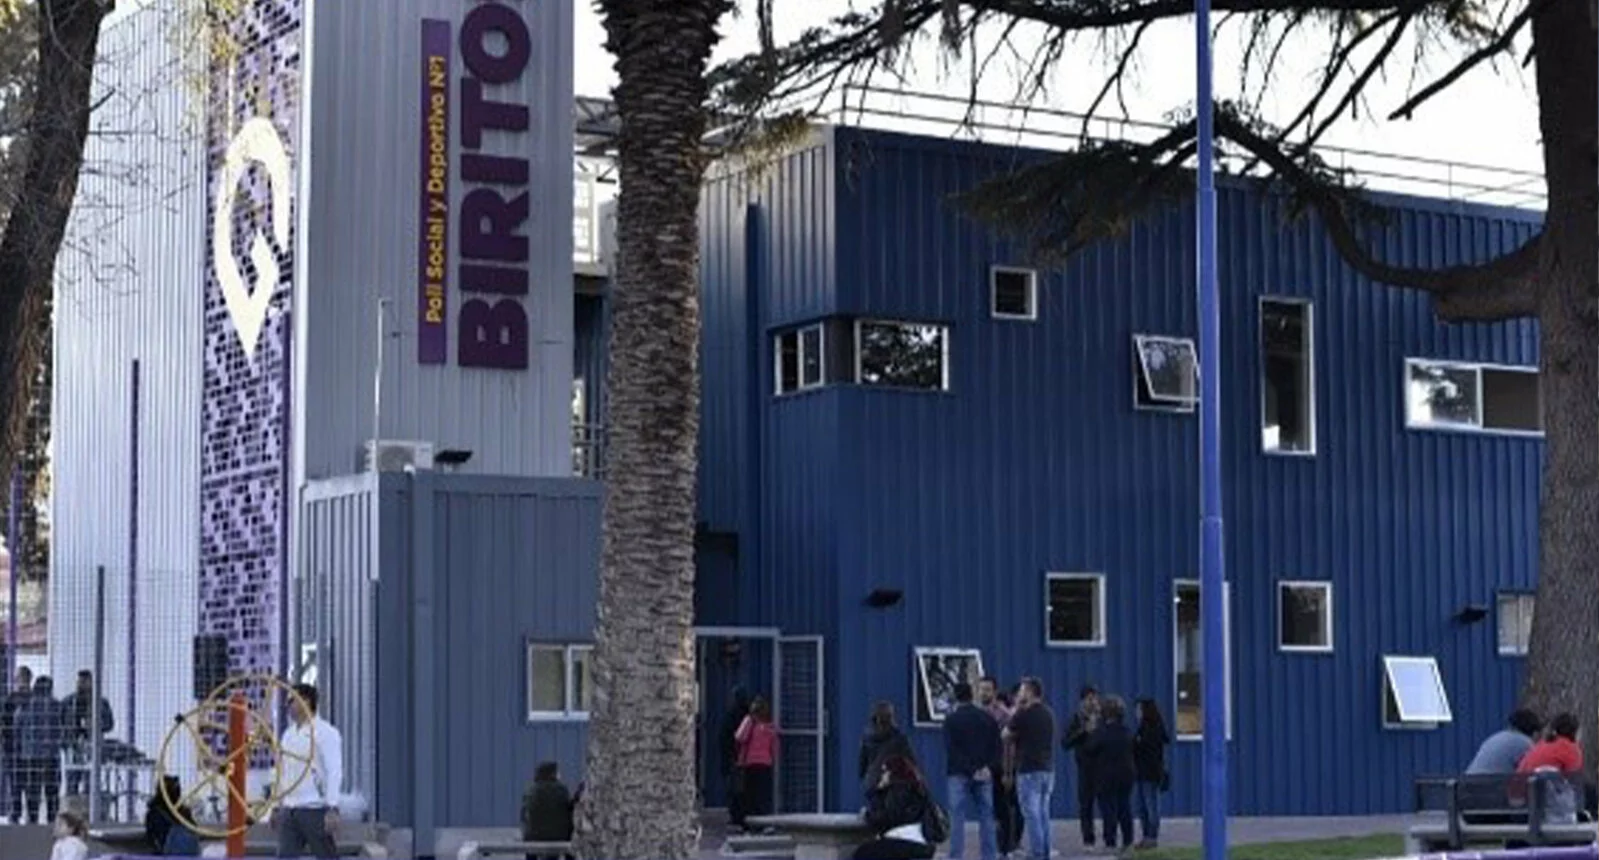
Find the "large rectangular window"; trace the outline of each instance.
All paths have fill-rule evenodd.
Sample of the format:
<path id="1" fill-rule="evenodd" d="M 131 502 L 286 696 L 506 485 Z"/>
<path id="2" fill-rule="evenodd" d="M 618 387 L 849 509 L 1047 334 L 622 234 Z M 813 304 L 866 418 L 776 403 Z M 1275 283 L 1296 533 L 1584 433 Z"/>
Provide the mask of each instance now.
<path id="1" fill-rule="evenodd" d="M 1312 304 L 1307 301 L 1263 299 L 1260 305 L 1262 380 L 1262 449 L 1269 453 L 1313 454 L 1315 450 L 1314 361 Z"/>
<path id="2" fill-rule="evenodd" d="M 1541 394 L 1537 368 L 1509 367 L 1416 359 L 1406 359 L 1406 423 L 1410 428 L 1472 430 L 1518 434 L 1542 433 Z"/>
<path id="3" fill-rule="evenodd" d="M 1535 606 L 1535 593 L 1502 592 L 1497 597 L 1497 649 L 1499 654 L 1505 656 L 1522 656 L 1526 654 L 1529 646 Z"/>
<path id="4" fill-rule="evenodd" d="M 587 718 L 592 696 L 590 664 L 592 646 L 572 644 L 528 643 L 526 656 L 527 716 L 529 721 Z"/>
<path id="5" fill-rule="evenodd" d="M 1173 627 L 1176 698 L 1176 734 L 1179 739 L 1193 740 L 1202 737 L 1206 704 L 1203 700 L 1204 676 L 1201 592 L 1200 583 L 1190 580 L 1181 580 L 1174 583 Z M 1227 734 L 1229 741 L 1232 735 L 1232 722 L 1230 710 L 1231 680 L 1230 587 L 1224 587 L 1224 605 L 1223 622 L 1225 647 L 1223 652 L 1225 671 Z"/>
<path id="6" fill-rule="evenodd" d="M 1431 657 L 1401 656 L 1383 656 L 1383 724 L 1388 728 L 1428 729 L 1453 720 L 1446 690 L 1436 659 Z"/>
<path id="7" fill-rule="evenodd" d="M 1050 573 L 1046 575 L 1046 644 L 1055 647 L 1098 647 L 1106 645 L 1104 576 L 1100 574 Z"/>
<path id="8" fill-rule="evenodd" d="M 1186 338 L 1139 334 L 1134 336 L 1135 407 L 1141 409 L 1192 412 L 1198 400 L 1199 368 L 1193 340 Z"/>
<path id="9" fill-rule="evenodd" d="M 780 333 L 775 336 L 775 390 L 777 394 L 786 394 L 821 386 L 825 380 L 825 338 L 823 325 L 819 323 Z"/>
<path id="10" fill-rule="evenodd" d="M 859 320 L 856 324 L 856 379 L 863 385 L 934 391 L 948 390 L 949 385 L 948 358 L 949 332 L 947 327 L 933 324 L 889 321 Z"/>

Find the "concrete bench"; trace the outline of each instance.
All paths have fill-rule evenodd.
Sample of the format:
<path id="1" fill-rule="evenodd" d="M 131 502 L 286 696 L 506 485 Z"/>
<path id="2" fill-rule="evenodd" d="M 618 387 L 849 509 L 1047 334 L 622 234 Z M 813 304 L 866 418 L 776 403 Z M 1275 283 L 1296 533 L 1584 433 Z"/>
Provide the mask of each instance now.
<path id="1" fill-rule="evenodd" d="M 515 841 L 491 842 L 468 841 L 463 843 L 457 854 L 457 860 L 477 860 L 481 858 L 509 856 L 538 856 L 561 857 L 573 854 L 573 845 L 570 841 L 556 842 L 537 842 Z"/>
<path id="2" fill-rule="evenodd" d="M 753 829 L 766 830 L 793 840 L 793 860 L 848 860 L 859 846 L 872 840 L 876 835 L 859 814 L 807 814 L 760 816 L 750 818 L 748 823 Z"/>
<path id="3" fill-rule="evenodd" d="M 1420 778 L 1415 781 L 1416 810 L 1419 818 L 1406 831 L 1407 850 L 1414 854 L 1462 850 L 1468 847 L 1519 842 L 1542 847 L 1587 845 L 1595 842 L 1596 830 L 1592 821 L 1550 821 L 1544 812 L 1549 798 L 1558 790 L 1567 795 L 1581 789 L 1559 773 L 1537 773 L 1528 775 L 1471 775 Z"/>
<path id="4" fill-rule="evenodd" d="M 728 836 L 723 844 L 720 852 L 722 856 L 742 858 L 742 860 L 788 860 L 795 856 L 796 846 L 792 837 L 784 835 L 760 835 L 745 834 Z"/>

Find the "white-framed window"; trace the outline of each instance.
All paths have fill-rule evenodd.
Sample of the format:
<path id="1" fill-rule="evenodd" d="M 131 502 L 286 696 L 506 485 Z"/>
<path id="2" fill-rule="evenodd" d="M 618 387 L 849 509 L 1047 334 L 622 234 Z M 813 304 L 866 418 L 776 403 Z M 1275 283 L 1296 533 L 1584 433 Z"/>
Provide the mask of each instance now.
<path id="1" fill-rule="evenodd" d="M 1174 734 L 1179 741 L 1201 740 L 1204 720 L 1201 586 L 1197 580 L 1175 580 L 1173 584 L 1173 626 L 1175 705 L 1174 712 L 1176 716 Z M 1233 738 L 1232 705 L 1230 598 L 1230 583 L 1226 583 L 1223 592 L 1224 653 L 1226 702 L 1226 728 L 1228 741 Z"/>
<path id="2" fill-rule="evenodd" d="M 1133 360 L 1135 407 L 1139 409 L 1192 412 L 1198 400 L 1199 370 L 1194 341 L 1188 338 L 1153 335 L 1135 334 Z"/>
<path id="3" fill-rule="evenodd" d="M 1535 607 L 1535 594 L 1528 592 L 1500 592 L 1497 597 L 1497 652 L 1503 656 L 1524 656 L 1528 651 Z"/>
<path id="4" fill-rule="evenodd" d="M 1032 269 L 1006 266 L 993 266 L 990 271 L 991 316 L 996 319 L 1026 321 L 1036 320 L 1038 315 L 1037 298 L 1037 271 Z"/>
<path id="5" fill-rule="evenodd" d="M 1283 581 L 1278 583 L 1279 650 L 1286 652 L 1309 653 L 1330 653 L 1334 651 L 1333 600 L 1333 588 L 1331 582 Z"/>
<path id="6" fill-rule="evenodd" d="M 1424 656 L 1402 656 L 1386 655 L 1382 657 L 1383 669 L 1382 678 L 1383 726 L 1390 729 L 1431 729 L 1453 720 L 1445 686 L 1436 658 Z"/>
<path id="7" fill-rule="evenodd" d="M 592 678 L 590 670 L 591 645 L 529 642 L 527 646 L 527 720 L 534 721 L 587 718 L 592 696 Z"/>
<path id="8" fill-rule="evenodd" d="M 775 343 L 774 380 L 775 392 L 780 395 L 819 387 L 825 383 L 825 361 L 824 357 L 825 335 L 823 324 L 817 323 L 777 334 L 774 338 Z"/>
<path id="9" fill-rule="evenodd" d="M 1405 360 L 1406 426 L 1412 429 L 1479 431 L 1515 435 L 1542 435 L 1542 405 L 1538 370 L 1533 367 L 1518 367 L 1409 358 Z"/>
<path id="10" fill-rule="evenodd" d="M 863 319 L 855 322 L 855 357 L 856 381 L 862 385 L 916 390 L 941 391 L 949 389 L 949 328 L 938 324 Z"/>
<path id="11" fill-rule="evenodd" d="M 1261 409 L 1262 448 L 1267 454 L 1315 455 L 1316 432 L 1313 305 L 1309 300 L 1267 297 L 1260 300 Z"/>
<path id="12" fill-rule="evenodd" d="M 1046 645 L 1052 647 L 1103 647 L 1106 643 L 1106 617 L 1105 578 L 1102 574 L 1084 573 L 1047 573 L 1045 577 L 1045 631 Z"/>

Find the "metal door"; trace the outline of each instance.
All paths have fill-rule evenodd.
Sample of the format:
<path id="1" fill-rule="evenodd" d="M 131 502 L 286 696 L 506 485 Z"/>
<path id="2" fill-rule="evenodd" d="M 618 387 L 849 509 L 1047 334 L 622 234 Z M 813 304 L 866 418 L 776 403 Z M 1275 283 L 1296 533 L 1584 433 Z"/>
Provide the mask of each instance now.
<path id="1" fill-rule="evenodd" d="M 776 715 L 780 739 L 779 760 L 776 776 L 779 811 L 786 813 L 818 813 L 823 811 L 825 768 L 824 644 L 821 636 L 782 636 L 778 638 Z"/>

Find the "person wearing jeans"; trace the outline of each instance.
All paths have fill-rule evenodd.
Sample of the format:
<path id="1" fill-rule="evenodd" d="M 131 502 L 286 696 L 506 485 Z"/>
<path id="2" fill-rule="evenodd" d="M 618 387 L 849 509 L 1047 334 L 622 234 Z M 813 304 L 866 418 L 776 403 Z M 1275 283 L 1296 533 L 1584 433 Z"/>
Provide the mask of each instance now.
<path id="1" fill-rule="evenodd" d="M 1050 832 L 1050 811 L 1055 779 L 1053 746 L 1056 729 L 1055 715 L 1044 702 L 1041 683 L 1035 678 L 1026 678 L 1020 684 L 1017 709 L 1005 733 L 1014 744 L 1017 794 L 1023 817 L 1029 855 L 1034 860 L 1049 860 L 1051 855 Z"/>
<path id="2" fill-rule="evenodd" d="M 948 798 L 951 827 L 949 854 L 950 860 L 963 860 L 965 844 L 965 829 L 968 813 L 978 821 L 981 860 L 996 860 L 998 854 L 994 815 L 993 766 L 1000 756 L 1001 740 L 999 725 L 990 714 L 973 703 L 973 687 L 963 680 L 954 686 L 955 709 L 944 718 L 944 730 L 946 750 Z"/>

